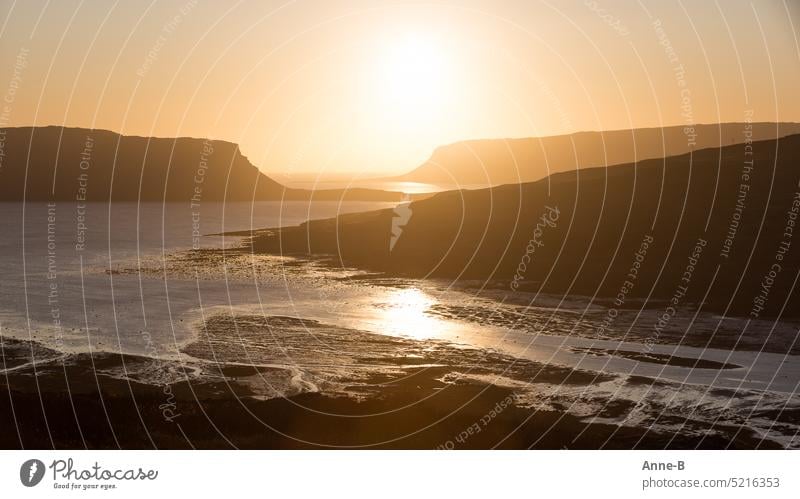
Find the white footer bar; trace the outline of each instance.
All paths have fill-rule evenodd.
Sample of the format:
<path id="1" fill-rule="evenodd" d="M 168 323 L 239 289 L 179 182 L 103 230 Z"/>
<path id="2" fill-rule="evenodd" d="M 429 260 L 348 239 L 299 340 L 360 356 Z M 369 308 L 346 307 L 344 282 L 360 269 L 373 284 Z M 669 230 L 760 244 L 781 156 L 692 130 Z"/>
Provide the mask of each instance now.
<path id="1" fill-rule="evenodd" d="M 705 497 L 800 497 L 800 452 L 785 451 L 568 451 L 220 451 L 0 451 L 0 497 L 110 497 L 117 498 L 170 497 L 189 493 L 199 497 L 256 494 L 260 497 L 433 498 L 546 497 L 550 494 L 591 497 Z"/>

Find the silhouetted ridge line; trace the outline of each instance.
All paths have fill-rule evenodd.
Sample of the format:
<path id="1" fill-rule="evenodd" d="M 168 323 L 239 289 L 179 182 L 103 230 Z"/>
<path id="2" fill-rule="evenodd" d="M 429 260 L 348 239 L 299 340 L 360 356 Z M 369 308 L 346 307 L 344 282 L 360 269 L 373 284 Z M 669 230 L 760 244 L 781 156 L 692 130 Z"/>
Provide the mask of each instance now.
<path id="1" fill-rule="evenodd" d="M 606 131 L 591 131 L 552 136 L 524 138 L 469 140 L 438 147 L 427 161 L 409 173 L 396 177 L 391 180 L 451 185 L 454 181 L 467 186 L 489 186 L 536 181 L 550 174 L 582 168 L 608 166 L 677 155 L 712 147 L 716 148 L 746 142 L 745 130 L 749 128 L 750 139 L 754 141 L 774 139 L 800 133 L 800 123 L 724 123 L 711 125 L 677 126 Z"/>
<path id="2" fill-rule="evenodd" d="M 536 182 L 476 190 L 448 191 L 410 205 L 412 214 L 390 252 L 393 210 L 343 215 L 335 219 L 312 221 L 297 227 L 261 232 L 251 243 L 255 252 L 335 255 L 340 263 L 403 276 L 483 280 L 512 292 L 522 290 L 597 296 L 613 299 L 623 293 L 622 308 L 648 296 L 661 304 L 678 296 L 678 305 L 698 306 L 707 292 L 705 308 L 719 312 L 757 317 L 778 314 L 785 305 L 784 315 L 800 316 L 800 303 L 791 285 L 800 268 L 800 240 L 793 241 L 795 219 L 800 209 L 800 134 L 780 139 L 701 150 L 688 154 L 630 164 L 561 173 Z M 770 285 L 764 298 L 765 281 Z M 635 267 L 635 280 L 629 277 Z"/>
<path id="3" fill-rule="evenodd" d="M 191 202 L 294 200 L 345 200 L 392 201 L 401 199 L 400 193 L 363 189 L 313 191 L 287 188 L 261 173 L 240 151 L 238 145 L 227 141 L 196 138 L 154 138 L 120 135 L 111 131 L 50 126 L 0 129 L 3 141 L 0 168 L 0 201 L 122 201 Z"/>

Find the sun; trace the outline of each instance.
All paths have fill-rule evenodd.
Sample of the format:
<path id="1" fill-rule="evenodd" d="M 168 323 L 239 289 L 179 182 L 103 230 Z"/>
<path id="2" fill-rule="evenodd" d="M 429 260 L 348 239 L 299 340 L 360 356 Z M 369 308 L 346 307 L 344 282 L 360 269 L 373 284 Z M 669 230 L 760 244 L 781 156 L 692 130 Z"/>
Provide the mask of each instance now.
<path id="1" fill-rule="evenodd" d="M 402 105 L 417 105 L 427 103 L 431 100 L 442 95 L 446 67 L 446 61 L 437 43 L 428 37 L 420 35 L 408 35 L 402 39 L 395 41 L 388 49 L 382 62 L 382 76 L 387 99 Z"/>
<path id="2" fill-rule="evenodd" d="M 417 122 L 435 117 L 442 111 L 448 98 L 448 93 L 452 86 L 450 61 L 442 42 L 434 36 L 416 33 L 411 33 L 398 37 L 384 44 L 378 51 L 374 65 L 373 96 L 373 104 L 385 119 L 403 122 Z"/>

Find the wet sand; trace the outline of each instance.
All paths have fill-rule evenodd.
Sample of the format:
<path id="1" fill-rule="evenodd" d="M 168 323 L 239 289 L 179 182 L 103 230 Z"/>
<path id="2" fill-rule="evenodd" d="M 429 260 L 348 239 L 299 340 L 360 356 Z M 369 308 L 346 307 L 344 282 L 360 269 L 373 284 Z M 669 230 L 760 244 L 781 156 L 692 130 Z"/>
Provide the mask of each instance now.
<path id="1" fill-rule="evenodd" d="M 357 333 L 359 343 L 371 340 L 376 344 L 369 359 L 348 351 L 349 364 L 335 349 L 317 359 L 321 362 L 303 370 L 301 386 L 292 387 L 292 370 L 279 363 L 249 366 L 231 362 L 207 362 L 201 357 L 237 355 L 235 346 L 222 353 L 215 329 L 232 326 L 233 317 L 217 317 L 187 350 L 199 356 L 173 361 L 107 353 L 64 355 L 29 342 L 3 339 L 4 374 L 0 379 L 0 422 L 6 430 L 0 434 L 1 448 L 171 448 L 238 448 L 271 449 L 337 448 L 464 449 L 503 448 L 591 449 L 604 448 L 775 448 L 779 445 L 762 439 L 755 432 L 719 425 L 702 438 L 702 431 L 673 435 L 613 424 L 594 423 L 555 408 L 544 410 L 528 406 L 520 392 L 556 384 L 567 390 L 598 380 L 593 374 L 522 361 L 491 352 L 455 348 L 451 346 Z M 285 318 L 260 321 L 248 316 L 235 319 L 242 329 L 275 335 Z M 606 406 L 603 415 L 612 418 L 632 410 L 626 402 Z M 338 335 L 322 324 L 304 323 L 327 341 Z M 153 372 L 168 371 L 163 383 L 153 383 Z M 134 380 L 146 372 L 148 383 Z M 269 393 L 281 386 L 286 394 Z M 306 362 L 316 355 L 304 352 Z"/>
<path id="2" fill-rule="evenodd" d="M 770 331 L 774 353 L 755 354 L 750 343 L 737 342 L 748 351 L 729 351 L 674 346 L 692 341 L 667 330 L 649 350 L 636 343 L 596 338 L 591 323 L 605 316 L 605 307 L 585 307 L 579 296 L 573 304 L 550 303 L 548 296 L 527 307 L 494 294 L 438 293 L 434 281 L 395 278 L 337 266 L 318 257 L 302 258 L 250 254 L 246 248 L 171 253 L 164 259 L 142 260 L 136 267 L 92 268 L 86 279 L 113 275 L 117 292 L 122 284 L 157 285 L 168 278 L 171 314 L 188 332 L 168 350 L 165 338 L 133 331 L 141 341 L 161 341 L 152 355 L 111 353 L 101 345 L 75 350 L 2 336 L 0 420 L 7 430 L 0 437 L 1 448 L 419 448 L 423 449 L 544 448 L 558 449 L 767 448 L 798 447 L 800 404 L 793 389 L 795 358 L 783 356 L 783 368 L 761 372 L 761 364 L 773 365 L 773 356 L 793 352 L 794 345 L 781 349 L 791 327 Z M 262 290 L 283 289 L 288 284 L 320 292 L 287 304 L 280 293 L 250 296 L 237 287 L 256 282 Z M 187 297 L 203 288 L 202 321 L 193 321 Z M 699 340 L 715 318 L 702 316 L 692 330 Z M 646 327 L 627 329 L 625 340 L 645 338 Z M 735 330 L 717 329 L 718 337 L 732 336 Z M 153 307 L 147 309 L 153 326 Z"/>

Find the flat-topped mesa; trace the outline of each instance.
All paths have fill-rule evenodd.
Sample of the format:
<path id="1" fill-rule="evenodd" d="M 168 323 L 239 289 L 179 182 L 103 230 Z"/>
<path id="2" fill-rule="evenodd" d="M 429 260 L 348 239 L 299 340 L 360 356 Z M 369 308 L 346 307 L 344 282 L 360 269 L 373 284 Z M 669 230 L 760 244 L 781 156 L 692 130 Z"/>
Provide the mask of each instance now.
<path id="1" fill-rule="evenodd" d="M 450 185 L 459 184 L 463 186 L 488 186 L 535 181 L 552 174 L 576 169 L 630 163 L 643 160 L 673 156 L 707 148 L 723 147 L 751 140 L 756 141 L 774 139 L 800 133 L 800 123 L 724 123 L 710 125 L 672 126 L 660 128 L 644 128 L 598 132 L 592 131 L 552 136 L 524 138 L 469 140 L 438 147 L 427 161 L 415 169 L 392 180 Z"/>
<path id="2" fill-rule="evenodd" d="M 238 145 L 227 141 L 185 137 L 163 138 L 125 136 L 109 131 L 49 126 L 9 128 L 2 129 L 2 161 L 0 165 L 0 201 L 65 201 L 192 202 L 291 200 L 347 200 L 392 201 L 400 199 L 402 194 L 366 189 L 314 191 L 287 188 L 263 174 L 241 152 Z"/>

